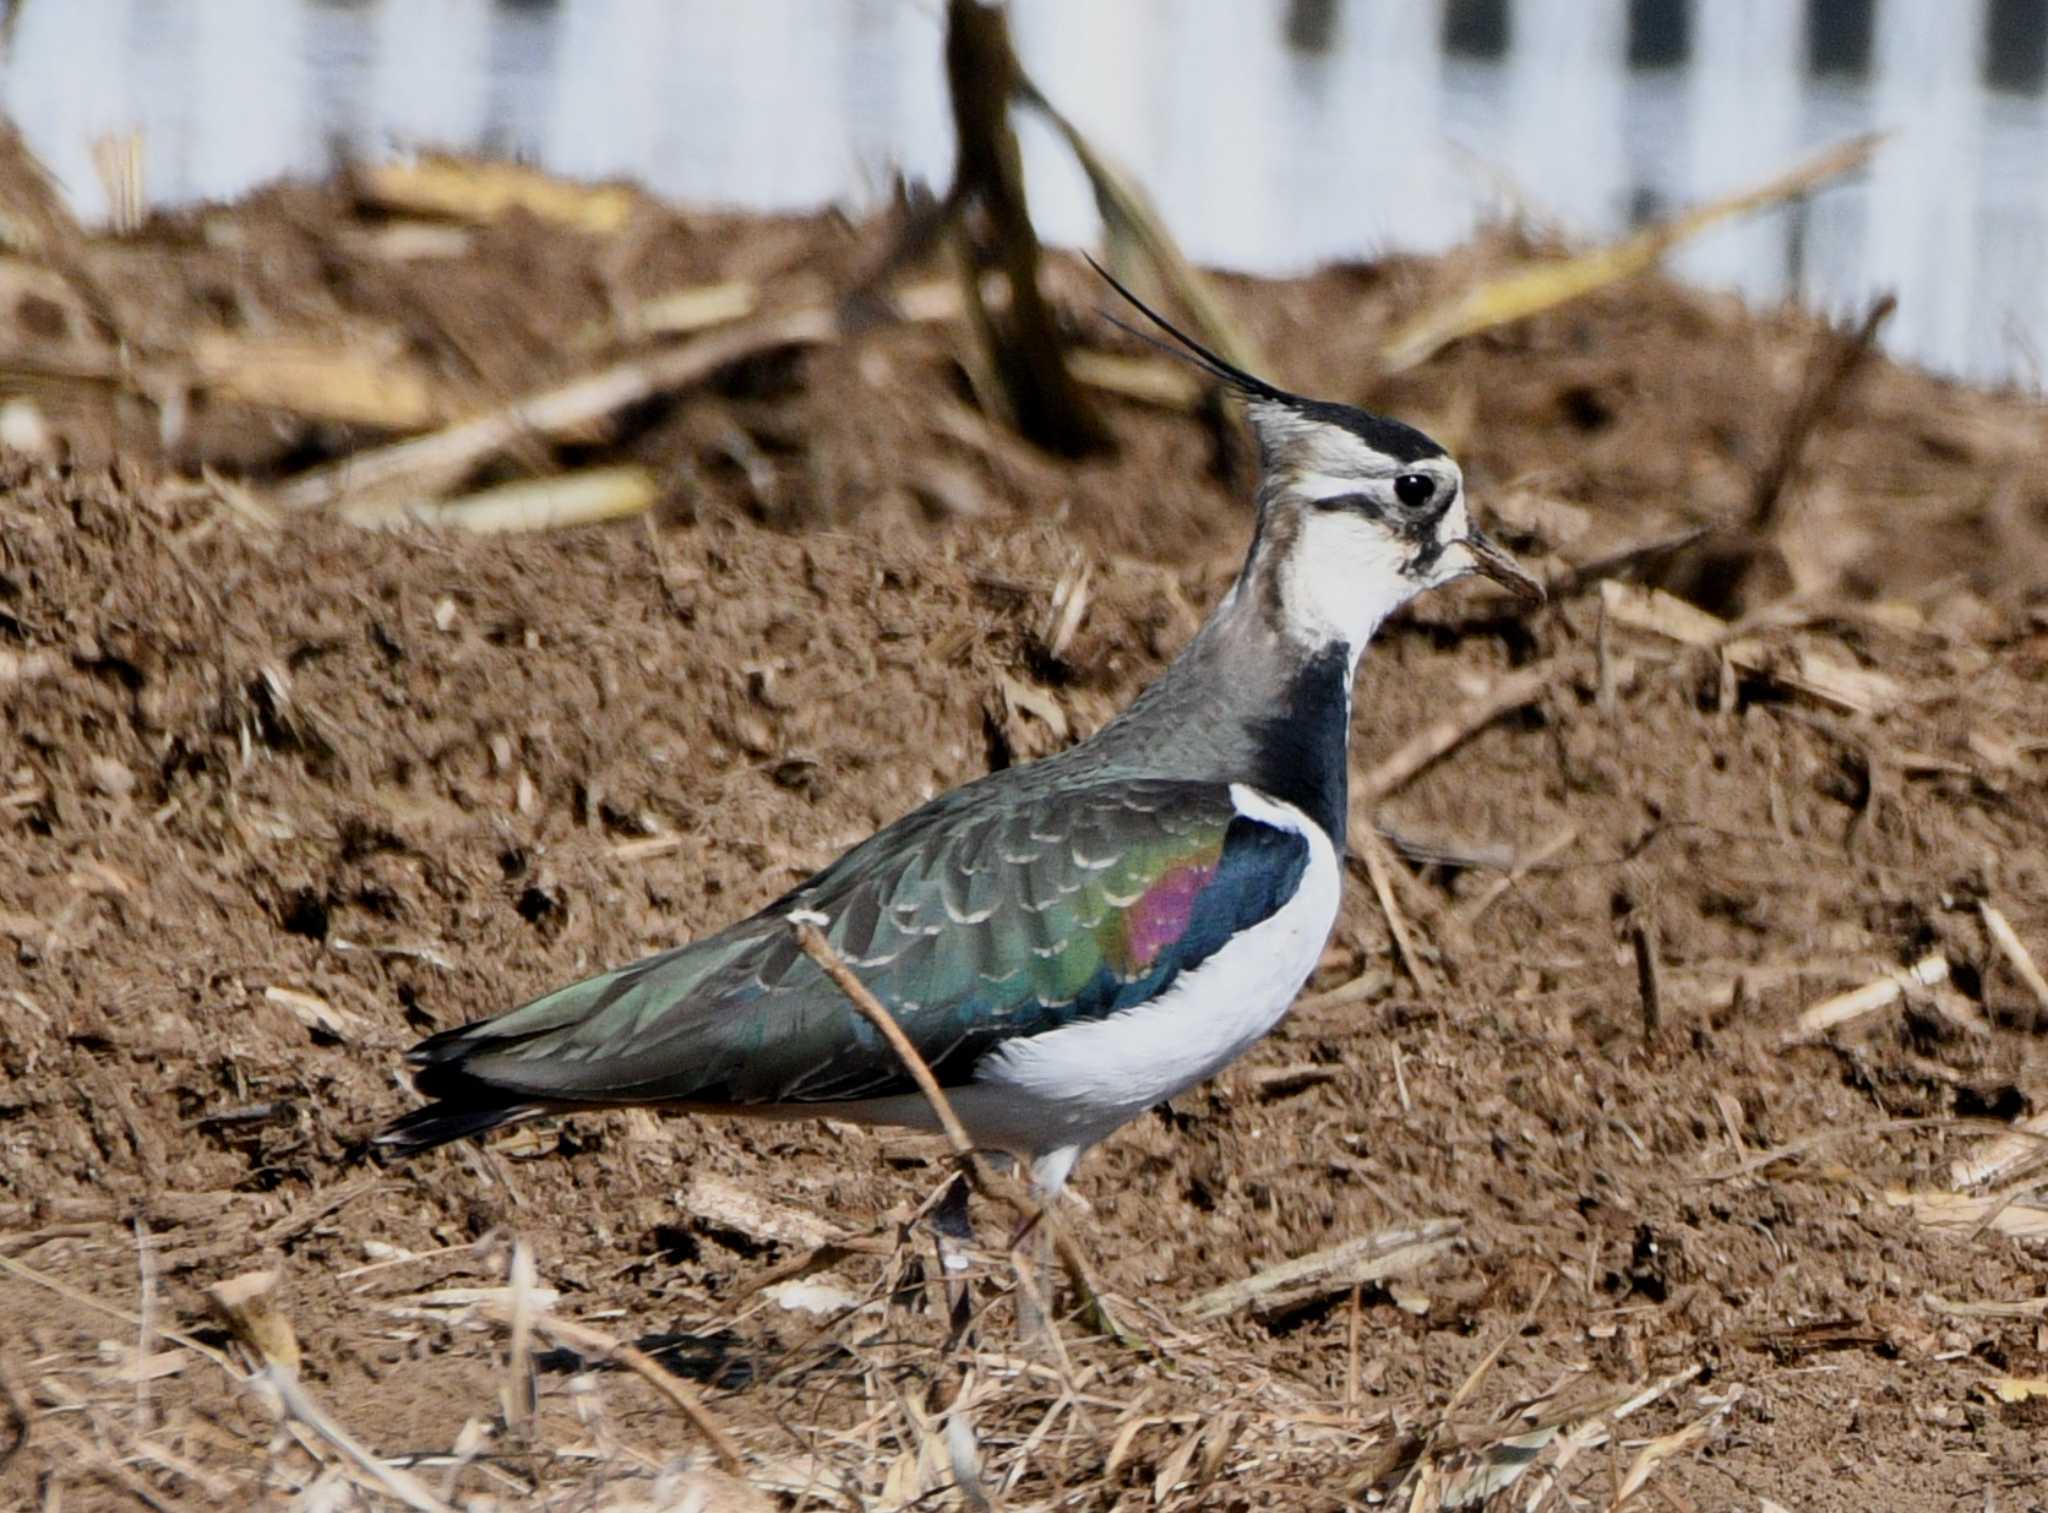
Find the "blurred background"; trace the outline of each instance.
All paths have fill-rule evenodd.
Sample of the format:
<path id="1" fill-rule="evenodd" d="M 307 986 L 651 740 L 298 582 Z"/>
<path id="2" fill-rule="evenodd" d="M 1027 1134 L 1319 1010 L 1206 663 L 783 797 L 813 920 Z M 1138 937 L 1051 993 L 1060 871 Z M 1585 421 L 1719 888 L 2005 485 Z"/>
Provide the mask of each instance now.
<path id="1" fill-rule="evenodd" d="M 1504 213 L 1593 239 L 1770 177 L 1815 147 L 1868 129 L 1893 133 L 1867 172 L 1795 203 L 1706 233 L 1674 255 L 1679 274 L 1766 303 L 1790 297 L 1834 315 L 1895 289 L 1900 307 L 1883 336 L 1892 353 L 1945 373 L 2039 391 L 2048 343 L 2048 0 L 1118 0 L 1017 0 L 1011 25 L 1024 66 L 1096 144 L 1135 170 L 1195 260 L 1270 275 L 1387 251 L 1440 252 Z M 140 133 L 144 192 L 150 205 L 229 198 L 280 175 L 322 176 L 343 160 L 429 147 L 515 156 L 567 175 L 632 178 L 677 201 L 762 210 L 873 206 L 898 172 L 943 185 L 954 142 L 941 60 L 942 6 L 915 0 L 15 0 L 0 61 L 0 103 L 88 221 L 108 213 L 92 145 L 110 134 Z M 1092 242 L 1097 218 L 1086 181 L 1039 121 L 1020 123 L 1035 220 L 1051 242 Z"/>
<path id="2" fill-rule="evenodd" d="M 1579 1507 L 1756 1508 L 2015 1509 L 2048 1482 L 2048 467 L 2048 0 L 1014 0 L 0 0 L 0 1507 L 309 1507 L 860 1508 Z M 407 1106 L 398 1053 L 423 1035 L 724 925 L 939 791 L 1066 746 L 1125 708 L 1237 580 L 1257 460 L 1223 395 L 1116 325 L 1101 281 L 1038 236 L 1091 248 L 1222 353 L 1290 388 L 1414 423 L 1458 458 L 1475 511 L 1551 590 L 1540 609 L 1465 583 L 1390 620 L 1357 674 L 1347 904 L 1309 998 L 1245 1064 L 1089 1157 L 1075 1233 L 1154 1351 L 1066 1329 L 1057 1371 L 1003 1354 L 1005 1264 L 956 1280 L 905 1221 L 947 1178 L 941 1147 L 851 1129 L 620 1114 L 380 1173 L 356 1163 L 360 1140 Z M 592 1355 L 613 1334 L 688 1379 L 737 1444 L 721 1484 L 687 1483 L 677 1396 Z M 217 1303 L 266 1297 L 306 1346 L 304 1423 L 272 1427 L 282 1360 L 222 1355 Z M 520 1297 L 577 1329 L 519 1367 Z"/>

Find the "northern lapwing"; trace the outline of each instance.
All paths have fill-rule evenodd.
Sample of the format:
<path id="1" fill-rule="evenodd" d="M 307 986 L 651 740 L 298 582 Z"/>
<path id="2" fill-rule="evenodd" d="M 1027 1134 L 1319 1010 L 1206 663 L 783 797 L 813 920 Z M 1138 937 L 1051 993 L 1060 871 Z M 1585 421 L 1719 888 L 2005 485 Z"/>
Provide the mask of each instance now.
<path id="1" fill-rule="evenodd" d="M 434 1101 L 388 1124 L 375 1143 L 405 1155 L 544 1115 L 632 1106 L 936 1128 L 931 1112 L 890 1046 L 799 947 L 790 916 L 824 916 L 828 942 L 908 1032 L 978 1145 L 1022 1159 L 1040 1195 L 1056 1194 L 1082 1152 L 1137 1115 L 1216 1074 L 1277 1025 L 1317 963 L 1339 911 L 1353 675 L 1361 653 L 1384 619 L 1420 592 L 1477 572 L 1531 599 L 1542 589 L 1474 524 L 1459 467 L 1434 440 L 1404 423 L 1280 390 L 1211 352 L 1115 285 L 1199 366 L 1245 401 L 1260 458 L 1254 535 L 1236 582 L 1179 658 L 1126 711 L 1065 753 L 968 782 L 891 824 L 761 911 L 713 935 L 557 990 L 508 1013 L 431 1036 L 408 1053 L 418 1091 Z"/>

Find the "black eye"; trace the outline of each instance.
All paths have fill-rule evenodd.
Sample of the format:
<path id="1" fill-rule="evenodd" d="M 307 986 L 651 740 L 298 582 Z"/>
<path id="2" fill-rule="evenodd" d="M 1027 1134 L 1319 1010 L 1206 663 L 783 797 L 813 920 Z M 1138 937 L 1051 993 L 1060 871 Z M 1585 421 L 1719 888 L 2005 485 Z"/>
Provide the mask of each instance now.
<path id="1" fill-rule="evenodd" d="M 1395 495 L 1401 504 L 1410 508 L 1419 508 L 1430 501 L 1436 491 L 1436 480 L 1427 474 L 1411 473 L 1397 476 L 1393 484 Z"/>

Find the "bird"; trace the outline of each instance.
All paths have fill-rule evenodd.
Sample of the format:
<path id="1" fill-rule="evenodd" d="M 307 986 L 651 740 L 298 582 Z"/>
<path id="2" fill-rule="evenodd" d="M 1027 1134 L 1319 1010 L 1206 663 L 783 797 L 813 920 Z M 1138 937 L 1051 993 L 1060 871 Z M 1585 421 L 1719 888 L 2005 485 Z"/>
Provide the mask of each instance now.
<path id="1" fill-rule="evenodd" d="M 1187 335 L 1098 266 L 1097 270 L 1160 335 L 1136 333 L 1190 362 L 1242 401 L 1258 454 L 1254 530 L 1238 575 L 1190 643 L 1122 713 L 1064 752 L 966 782 L 891 823 L 758 912 L 707 936 L 555 990 L 508 1012 L 431 1035 L 406 1054 L 423 1105 L 387 1124 L 372 1143 L 399 1157 L 548 1115 L 635 1107 L 937 1129 L 937 1117 L 896 1052 L 800 945 L 792 918 L 817 921 L 831 949 L 891 1014 L 937 1079 L 974 1146 L 1019 1162 L 1041 1201 L 1059 1194 L 1082 1153 L 1137 1116 L 1217 1074 L 1277 1026 L 1318 963 L 1338 916 L 1346 838 L 1353 675 L 1376 629 L 1414 596 L 1474 573 L 1536 601 L 1542 586 L 1476 526 L 1459 465 L 1422 430 L 1345 404 L 1298 396 L 1251 374 Z"/>

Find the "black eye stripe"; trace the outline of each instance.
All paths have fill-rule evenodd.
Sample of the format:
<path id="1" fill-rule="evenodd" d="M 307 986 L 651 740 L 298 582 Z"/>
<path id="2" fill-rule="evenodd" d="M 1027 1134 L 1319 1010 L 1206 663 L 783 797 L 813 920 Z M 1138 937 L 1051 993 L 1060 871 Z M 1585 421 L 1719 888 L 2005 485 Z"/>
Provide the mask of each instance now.
<path id="1" fill-rule="evenodd" d="M 1402 474 L 1393 479 L 1392 488 L 1396 501 L 1406 510 L 1421 510 L 1433 505 L 1438 507 L 1428 511 L 1432 515 L 1440 514 L 1457 497 L 1455 488 L 1446 491 L 1439 488 L 1439 480 L 1430 475 Z M 1362 491 L 1349 493 L 1318 496 L 1308 501 L 1312 507 L 1320 511 L 1348 510 L 1360 512 L 1374 518 L 1382 518 L 1386 513 L 1385 497 Z"/>

